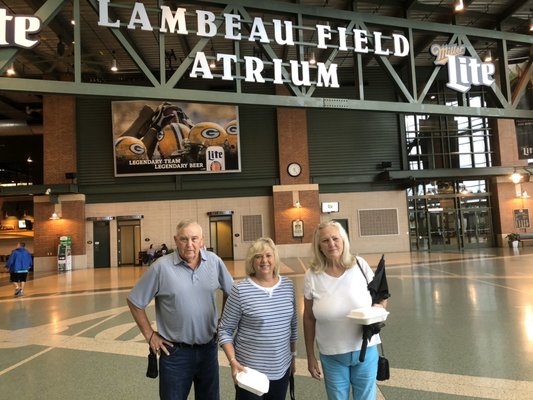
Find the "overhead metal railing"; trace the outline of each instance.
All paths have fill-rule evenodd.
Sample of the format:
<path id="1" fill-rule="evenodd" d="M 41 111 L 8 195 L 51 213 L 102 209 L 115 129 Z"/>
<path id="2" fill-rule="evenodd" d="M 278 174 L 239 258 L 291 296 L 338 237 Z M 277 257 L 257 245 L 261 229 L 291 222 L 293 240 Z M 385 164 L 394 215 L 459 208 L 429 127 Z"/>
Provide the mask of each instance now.
<path id="1" fill-rule="evenodd" d="M 233 70 L 214 74 L 213 79 L 231 80 L 230 90 L 210 90 L 186 89 L 179 86 L 185 80 L 190 80 L 191 70 L 198 61 L 198 53 L 214 48 L 209 37 L 199 36 L 194 44 L 188 42 L 187 55 L 175 71 L 166 71 L 165 39 L 172 33 L 154 32 L 159 37 L 159 59 L 155 68 L 135 43 L 125 23 L 121 22 L 118 27 L 97 26 L 93 29 L 108 29 L 138 68 L 137 73 L 144 78 L 137 84 L 119 84 L 115 82 L 94 83 L 85 79 L 82 70 L 82 44 L 80 2 L 86 1 L 97 15 L 105 1 L 89 0 L 73 0 L 74 33 L 74 72 L 72 80 L 30 79 L 22 77 L 0 78 L 2 90 L 35 92 L 46 94 L 85 95 L 147 99 L 165 99 L 169 101 L 188 101 L 233 104 L 267 105 L 281 107 L 330 108 L 416 114 L 430 114 L 522 119 L 533 119 L 533 111 L 516 108 L 533 73 L 531 57 L 527 68 L 513 92 L 509 80 L 507 48 L 512 45 L 533 46 L 533 36 L 454 25 L 425 22 L 318 7 L 312 7 L 272 1 L 257 2 L 250 0 L 218 1 L 205 1 L 200 4 L 217 10 L 214 24 L 218 30 L 224 22 L 223 14 L 235 14 L 242 17 L 242 38 L 252 35 L 254 18 L 265 13 L 295 22 L 298 74 L 308 66 L 302 58 L 309 45 L 317 49 L 317 44 L 309 42 L 309 30 L 318 31 L 318 24 L 312 25 L 312 21 L 319 21 L 323 24 L 332 24 L 331 39 L 322 51 L 322 65 L 325 73 L 333 74 L 332 66 L 340 53 L 353 54 L 354 96 L 322 97 L 315 78 L 309 78 L 312 84 L 308 86 L 295 84 L 290 75 L 295 73 L 289 60 L 278 58 L 288 56 L 288 51 L 271 40 L 267 43 L 255 40 L 266 58 L 261 64 L 268 73 L 262 85 L 274 85 L 272 68 L 279 67 L 279 79 L 290 91 L 281 95 L 247 93 L 242 84 L 253 74 L 241 74 L 242 69 L 254 64 L 249 59 L 243 42 L 233 40 L 235 63 Z M 414 37 L 418 34 L 433 35 L 437 38 L 449 37 L 443 45 L 462 46 L 472 61 L 468 74 L 482 73 L 483 62 L 474 45 L 474 41 L 489 40 L 497 43 L 500 48 L 494 83 L 486 88 L 492 95 L 493 103 L 484 108 L 439 105 L 424 102 L 434 83 L 443 76 L 438 72 L 445 67 L 435 65 L 431 77 L 422 79 L 418 76 L 421 66 L 417 66 L 414 51 Z M 396 101 L 372 101 L 365 96 L 363 82 L 368 61 L 372 56 L 380 69 L 388 76 L 398 95 Z M 393 34 L 403 35 L 409 43 L 409 54 L 404 62 L 395 65 L 394 55 L 380 51 L 379 37 L 390 39 Z M 67 0 L 47 0 L 35 14 L 46 26 L 56 15 Z M 347 32 L 353 42 L 357 34 L 354 30 L 367 32 L 363 39 L 367 54 L 359 53 L 355 44 L 345 47 L 342 35 Z M 0 52 L 0 70 L 4 69 L 16 56 L 18 49 L 4 47 Z M 112 1 L 108 3 L 109 20 L 116 20 Z M 190 35 L 198 35 L 189 25 Z M 383 33 L 375 31 L 380 27 L 388 31 Z M 315 74 L 318 67 L 312 66 L 310 71 Z M 424 80 L 424 87 L 420 89 L 417 84 Z M 479 83 L 474 75 L 473 84 Z M 159 15 L 161 11 L 149 10 Z"/>

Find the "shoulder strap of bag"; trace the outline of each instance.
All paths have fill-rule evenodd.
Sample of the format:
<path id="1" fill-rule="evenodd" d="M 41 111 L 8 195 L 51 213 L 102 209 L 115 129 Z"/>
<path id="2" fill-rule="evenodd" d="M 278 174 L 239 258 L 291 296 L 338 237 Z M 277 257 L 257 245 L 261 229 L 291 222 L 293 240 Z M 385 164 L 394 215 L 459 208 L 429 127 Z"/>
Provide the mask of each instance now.
<path id="1" fill-rule="evenodd" d="M 295 390 L 294 375 L 292 372 L 290 375 L 290 382 L 289 380 L 290 386 L 290 398 L 291 400 L 295 400 Z"/>
<path id="2" fill-rule="evenodd" d="M 382 342 L 379 344 L 381 352 L 381 356 L 385 357 L 383 356 L 385 356 L 383 347 L 383 343 Z"/>
<path id="3" fill-rule="evenodd" d="M 356 262 L 360 270 L 364 277 L 367 284 L 368 286 L 368 282 L 369 283 L 367 278 L 360 264 L 358 259 L 357 258 L 356 256 Z"/>

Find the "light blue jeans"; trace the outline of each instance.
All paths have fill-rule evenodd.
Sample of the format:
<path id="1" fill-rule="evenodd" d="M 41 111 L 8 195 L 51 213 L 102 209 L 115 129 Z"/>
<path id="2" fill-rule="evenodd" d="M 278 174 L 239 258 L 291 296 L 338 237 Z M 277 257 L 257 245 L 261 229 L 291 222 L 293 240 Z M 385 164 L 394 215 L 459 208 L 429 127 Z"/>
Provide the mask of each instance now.
<path id="1" fill-rule="evenodd" d="M 379 356 L 377 346 L 367 347 L 364 363 L 359 361 L 359 351 L 352 352 L 334 355 L 326 355 L 320 354 L 320 358 L 323 370 L 326 391 L 328 400 L 349 400 L 350 396 L 350 385 L 351 387 L 354 400 L 376 400 L 376 380 L 378 361 Z"/>

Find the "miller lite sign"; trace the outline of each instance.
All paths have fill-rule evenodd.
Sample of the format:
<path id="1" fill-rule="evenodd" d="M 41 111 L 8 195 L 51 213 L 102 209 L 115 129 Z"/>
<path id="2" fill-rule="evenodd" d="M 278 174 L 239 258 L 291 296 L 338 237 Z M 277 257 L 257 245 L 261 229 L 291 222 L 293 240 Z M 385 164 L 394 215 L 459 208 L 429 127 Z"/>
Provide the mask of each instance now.
<path id="1" fill-rule="evenodd" d="M 479 86 L 481 85 L 490 87 L 495 81 L 493 75 L 495 71 L 495 67 L 493 63 L 485 62 L 480 62 L 477 58 L 464 56 L 465 52 L 465 46 L 453 45 L 441 45 L 433 44 L 430 49 L 430 53 L 436 57 L 434 63 L 436 65 L 448 65 L 448 82 L 446 86 L 461 93 L 465 93 L 469 91 L 473 85 Z"/>
<path id="2" fill-rule="evenodd" d="M 225 153 L 223 147 L 219 146 L 209 146 L 206 151 L 206 160 L 207 170 L 211 172 L 217 172 L 225 170 Z"/>
<path id="3" fill-rule="evenodd" d="M 28 49 L 32 48 L 40 42 L 36 39 L 32 39 L 31 36 L 37 33 L 41 30 L 42 24 L 41 20 L 37 17 L 33 16 L 16 16 L 8 15 L 6 9 L 0 7 L 0 47 L 18 47 Z"/>

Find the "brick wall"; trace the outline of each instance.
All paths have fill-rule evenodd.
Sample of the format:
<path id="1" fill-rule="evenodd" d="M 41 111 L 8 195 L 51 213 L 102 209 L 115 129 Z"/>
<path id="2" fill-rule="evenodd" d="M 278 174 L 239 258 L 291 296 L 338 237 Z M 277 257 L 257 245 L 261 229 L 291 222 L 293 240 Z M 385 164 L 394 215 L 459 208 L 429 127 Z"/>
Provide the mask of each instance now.
<path id="1" fill-rule="evenodd" d="M 65 173 L 70 172 L 76 172 L 76 166 L 77 162 L 76 153 L 76 105 L 75 98 L 70 96 L 45 96 L 43 100 L 43 108 L 44 122 L 43 126 L 44 168 L 43 174 L 44 184 L 57 184 L 70 183 L 70 180 L 65 178 Z"/>
<path id="2" fill-rule="evenodd" d="M 294 185 L 292 186 L 283 186 L 275 187 L 273 194 L 274 216 L 275 221 L 274 228 L 275 235 L 274 239 L 277 244 L 288 244 L 311 243 L 313 232 L 315 228 L 320 222 L 320 205 L 319 200 L 318 185 Z M 298 219 L 303 220 L 304 224 L 304 238 L 294 238 L 292 234 L 292 221 Z M 295 205 L 295 197 L 299 200 L 301 207 L 296 209 Z"/>
<path id="3" fill-rule="evenodd" d="M 68 200 L 72 197 L 79 197 L 82 195 L 69 195 L 65 196 L 59 196 L 60 207 L 49 201 L 48 196 L 40 196 L 35 198 L 34 207 L 34 217 L 36 222 L 34 226 L 34 257 L 45 257 L 53 255 L 57 255 L 57 246 L 59 243 L 59 237 L 64 235 L 72 237 L 72 255 L 82 255 L 86 253 L 85 236 L 85 201 L 82 199 Z M 60 208 L 60 213 L 61 219 L 57 220 L 50 220 L 49 218 L 56 207 Z"/>

